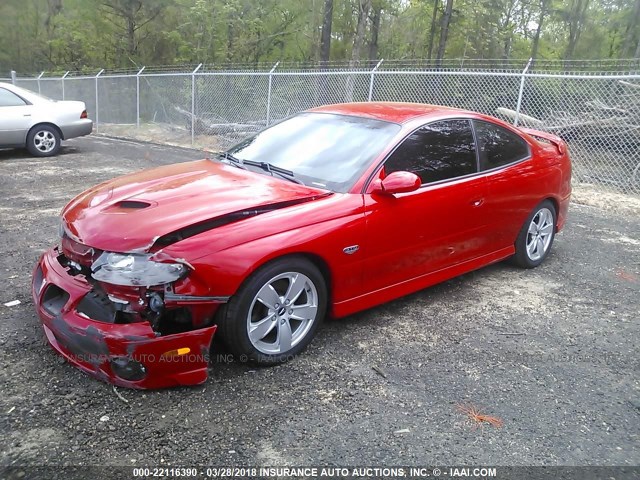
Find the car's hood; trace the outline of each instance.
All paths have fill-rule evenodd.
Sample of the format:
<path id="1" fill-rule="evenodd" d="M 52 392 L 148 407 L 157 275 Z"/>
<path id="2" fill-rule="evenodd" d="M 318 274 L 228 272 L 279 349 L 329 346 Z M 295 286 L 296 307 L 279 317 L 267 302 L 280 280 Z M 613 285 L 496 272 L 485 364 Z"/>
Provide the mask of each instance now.
<path id="1" fill-rule="evenodd" d="M 252 172 L 208 160 L 203 160 L 167 166 L 120 177 L 87 190 L 71 201 L 62 212 L 64 225 L 67 233 L 81 243 L 98 249 L 120 252 L 148 251 L 159 238 L 172 234 L 179 239 L 179 230 L 199 224 L 203 230 L 224 224 L 226 218 L 233 221 L 253 215 L 269 206 L 280 208 L 326 195 L 326 191 L 300 185 L 273 177 Z"/>

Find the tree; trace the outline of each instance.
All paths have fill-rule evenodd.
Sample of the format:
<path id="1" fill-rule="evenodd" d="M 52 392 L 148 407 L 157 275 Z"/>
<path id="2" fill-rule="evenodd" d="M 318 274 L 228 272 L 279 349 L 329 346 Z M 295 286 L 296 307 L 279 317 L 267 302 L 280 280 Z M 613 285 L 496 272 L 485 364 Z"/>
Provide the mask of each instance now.
<path id="1" fill-rule="evenodd" d="M 586 15 L 589 4 L 589 0 L 571 0 L 569 9 L 561 12 L 569 32 L 568 42 L 563 59 L 568 60 L 573 58 L 575 49 L 580 37 L 586 21 Z"/>
<path id="2" fill-rule="evenodd" d="M 452 13 L 453 4 L 453 0 L 447 0 L 443 16 L 442 16 L 440 36 L 438 50 L 436 60 L 436 66 L 441 66 L 444 55 L 447 41 L 447 37 Z"/>
<path id="3" fill-rule="evenodd" d="M 427 58 L 431 61 L 432 55 L 434 42 L 437 25 L 437 20 L 438 8 L 440 0 L 434 0 L 433 3 L 432 15 L 431 20 L 429 37 Z"/>
<path id="4" fill-rule="evenodd" d="M 633 12 L 629 15 L 626 29 L 624 42 L 620 54 L 622 58 L 630 57 L 634 42 L 634 38 L 637 35 L 638 48 L 640 48 L 640 34 L 639 30 L 640 20 L 640 0 L 636 0 L 634 4 Z M 635 57 L 638 58 L 638 52 L 636 52 Z"/>
<path id="5" fill-rule="evenodd" d="M 333 11 L 333 0 L 325 0 L 324 3 L 323 19 L 321 36 L 320 47 L 320 59 L 321 63 L 326 64 L 330 58 L 331 36 L 332 31 Z"/>
<path id="6" fill-rule="evenodd" d="M 350 67 L 359 62 L 363 45 L 364 45 L 367 19 L 371 5 L 371 0 L 357 0 L 358 12 L 356 32 L 353 45 L 350 63 Z"/>
<path id="7" fill-rule="evenodd" d="M 377 2 L 373 7 L 373 15 L 371 19 L 371 39 L 369 45 L 369 60 L 372 62 L 378 59 L 378 46 L 380 27 L 382 11 L 382 2 Z"/>
<path id="8" fill-rule="evenodd" d="M 5 77 L 12 68 L 23 74 L 41 71 L 87 70 L 94 73 L 101 68 L 110 69 L 135 66 L 232 62 L 257 64 L 281 61 L 319 61 L 326 66 L 330 60 L 347 60 L 353 65 L 364 59 L 432 59 L 441 67 L 444 57 L 486 58 L 583 59 L 640 57 L 640 0 L 456 0 L 438 0 L 58 0 L 0 0 L 0 77 Z"/>
<path id="9" fill-rule="evenodd" d="M 549 5 L 551 0 L 540 0 L 540 10 L 536 30 L 532 43 L 531 56 L 533 63 L 537 58 L 540 38 L 545 18 L 548 12 Z"/>
<path id="10" fill-rule="evenodd" d="M 152 2 L 144 2 L 144 0 L 102 0 L 102 9 L 107 17 L 117 29 L 118 33 L 123 34 L 126 41 L 126 47 L 124 50 L 128 57 L 132 62 L 138 55 L 139 43 L 146 38 L 146 35 L 141 39 L 138 32 L 148 24 L 154 21 L 158 17 L 165 7 L 164 2 L 159 0 Z"/>

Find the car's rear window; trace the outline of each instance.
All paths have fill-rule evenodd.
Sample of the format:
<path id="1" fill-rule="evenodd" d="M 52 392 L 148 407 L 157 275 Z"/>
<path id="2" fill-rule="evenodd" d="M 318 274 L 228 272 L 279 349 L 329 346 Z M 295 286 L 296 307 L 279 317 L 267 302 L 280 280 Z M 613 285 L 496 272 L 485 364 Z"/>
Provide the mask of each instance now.
<path id="1" fill-rule="evenodd" d="M 367 118 L 326 113 L 311 113 L 307 112 L 296 115 L 273 126 L 242 142 L 228 151 L 237 159 L 271 163 L 276 166 L 290 170 L 307 185 L 325 188 L 338 192 L 346 192 L 390 141 L 400 130 L 400 125 L 388 122 Z"/>

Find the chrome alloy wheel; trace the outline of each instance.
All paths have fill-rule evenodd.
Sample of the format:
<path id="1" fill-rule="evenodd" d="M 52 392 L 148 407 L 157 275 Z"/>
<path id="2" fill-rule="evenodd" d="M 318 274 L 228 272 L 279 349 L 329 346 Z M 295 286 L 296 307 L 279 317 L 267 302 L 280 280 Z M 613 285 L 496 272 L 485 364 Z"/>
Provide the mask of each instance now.
<path id="1" fill-rule="evenodd" d="M 546 207 L 540 209 L 534 216 L 530 223 L 527 234 L 526 247 L 527 255 L 531 261 L 536 261 L 543 257 L 549 248 L 553 236 L 554 224 L 554 218 L 552 212 Z"/>
<path id="2" fill-rule="evenodd" d="M 312 280 L 304 274 L 297 272 L 284 272 L 270 279 L 256 294 L 249 309 L 247 317 L 247 329 L 250 342 L 259 352 L 266 354 L 285 354 L 303 340 L 316 320 L 318 309 L 318 292 Z"/>
<path id="3" fill-rule="evenodd" d="M 33 140 L 34 147 L 39 151 L 46 154 L 51 152 L 56 147 L 57 141 L 54 135 L 50 131 L 46 130 L 40 130 L 34 135 Z"/>

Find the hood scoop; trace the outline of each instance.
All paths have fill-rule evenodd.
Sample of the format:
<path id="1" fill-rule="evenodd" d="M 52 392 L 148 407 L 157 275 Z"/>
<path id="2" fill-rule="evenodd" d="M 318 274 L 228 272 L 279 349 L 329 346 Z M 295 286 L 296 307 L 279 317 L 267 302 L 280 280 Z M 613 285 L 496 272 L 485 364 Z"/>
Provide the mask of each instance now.
<path id="1" fill-rule="evenodd" d="M 111 205 L 107 207 L 104 211 L 106 213 L 127 213 L 133 211 L 145 209 L 152 206 L 151 202 L 140 200 L 122 200 Z"/>
<path id="2" fill-rule="evenodd" d="M 151 206 L 151 204 L 147 202 L 134 200 L 125 200 L 115 204 L 119 207 L 125 209 L 142 209 Z"/>

